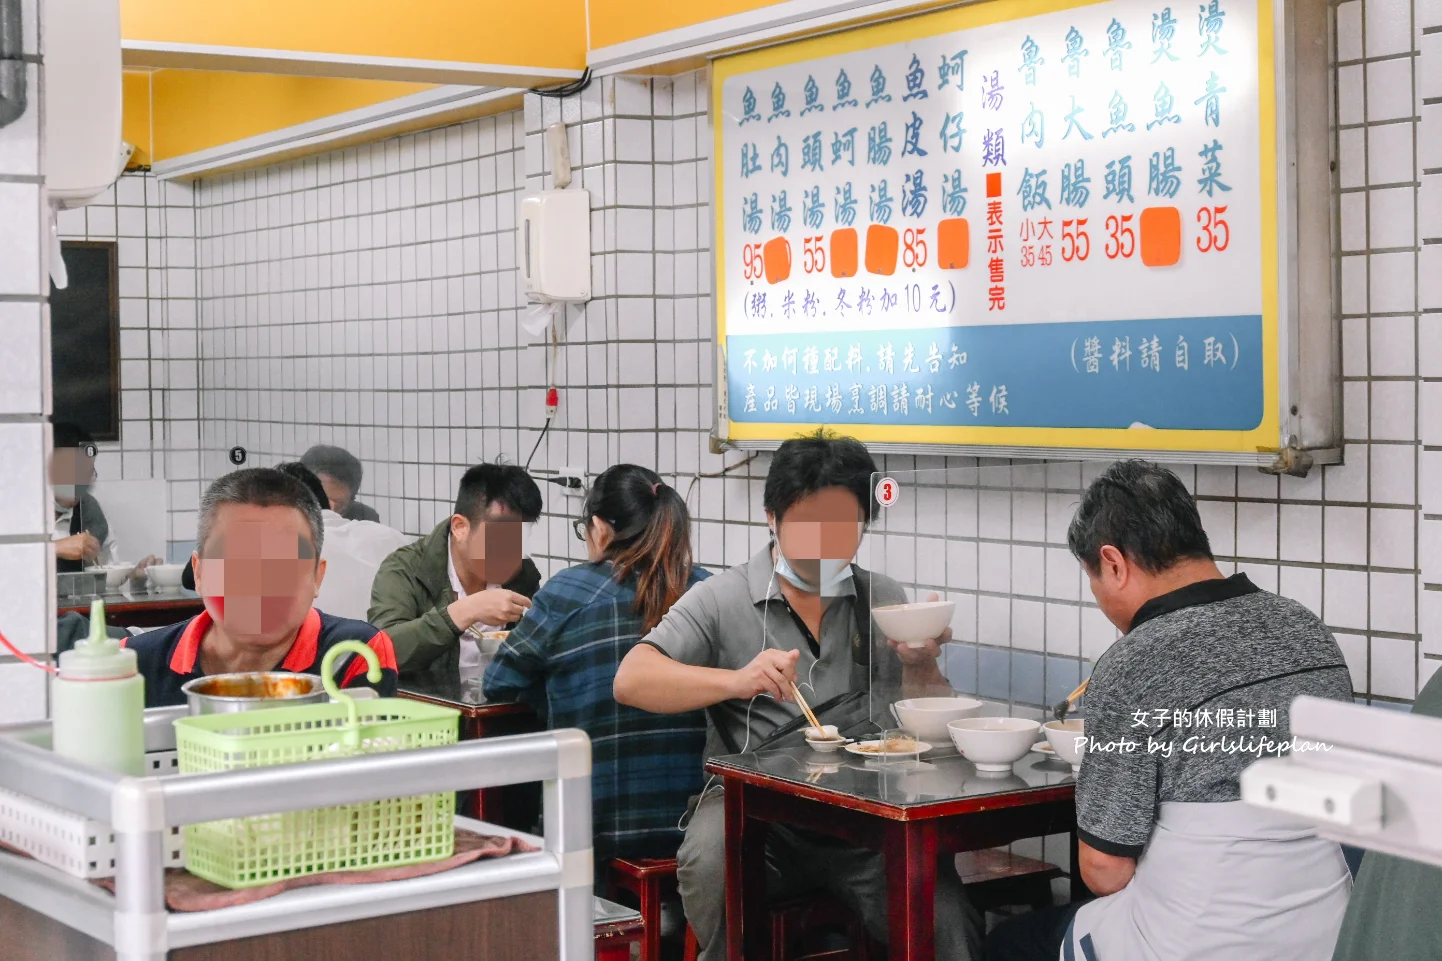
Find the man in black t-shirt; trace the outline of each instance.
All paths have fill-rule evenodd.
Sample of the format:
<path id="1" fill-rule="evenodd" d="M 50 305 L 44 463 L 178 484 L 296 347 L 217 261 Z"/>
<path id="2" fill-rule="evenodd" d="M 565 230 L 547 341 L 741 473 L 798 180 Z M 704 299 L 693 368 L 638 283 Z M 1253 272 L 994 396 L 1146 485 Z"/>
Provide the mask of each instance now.
<path id="1" fill-rule="evenodd" d="M 1125 634 L 1096 662 L 1083 703 L 1088 744 L 1077 782 L 1078 871 L 1098 900 L 1015 919 L 994 931 L 986 949 L 989 961 L 1072 958 L 1138 961 L 1273 961 L 1325 961 L 1330 957 L 1349 892 L 1349 876 L 1338 845 L 1317 837 L 1312 826 L 1257 810 L 1240 802 L 1240 772 L 1261 756 L 1286 752 L 1290 738 L 1289 705 L 1301 693 L 1350 701 L 1353 690 L 1343 655 L 1318 617 L 1295 602 L 1260 590 L 1241 573 L 1227 578 L 1215 563 L 1193 499 L 1176 475 L 1153 463 L 1130 461 L 1112 465 L 1086 491 L 1068 533 L 1069 547 L 1082 564 L 1100 609 Z"/>

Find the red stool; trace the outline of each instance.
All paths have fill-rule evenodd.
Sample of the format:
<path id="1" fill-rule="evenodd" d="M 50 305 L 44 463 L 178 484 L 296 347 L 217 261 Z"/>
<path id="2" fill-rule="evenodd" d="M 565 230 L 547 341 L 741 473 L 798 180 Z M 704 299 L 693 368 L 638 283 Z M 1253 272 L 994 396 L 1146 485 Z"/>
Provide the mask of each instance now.
<path id="1" fill-rule="evenodd" d="M 638 900 L 644 931 L 641 942 L 640 961 L 661 961 L 661 909 L 663 901 L 677 898 L 676 863 L 675 859 L 642 859 L 630 860 L 618 858 L 610 862 L 607 874 L 608 885 L 612 892 L 625 891 L 631 894 Z M 688 944 L 694 943 L 694 937 L 690 937 L 688 925 Z M 688 953 L 688 958 L 694 958 L 694 954 Z"/>
<path id="2" fill-rule="evenodd" d="M 770 909 L 772 961 L 869 961 L 873 956 L 872 943 L 856 912 L 839 900 L 826 897 L 806 897 L 780 904 Z M 848 944 L 846 948 L 826 948 L 823 938 L 827 932 L 845 934 Z"/>
<path id="3" fill-rule="evenodd" d="M 874 957 L 884 957 L 878 945 L 876 950 L 855 912 L 839 901 L 826 898 L 802 898 L 778 905 L 771 910 L 773 961 L 870 961 Z M 640 961 L 661 961 L 661 904 L 677 897 L 675 859 L 618 859 L 611 860 L 606 874 L 610 892 L 627 891 L 638 900 L 644 930 L 641 939 Z M 844 949 L 826 949 L 819 939 L 828 931 L 844 933 L 851 947 Z M 697 939 L 688 923 L 685 932 L 684 961 L 696 961 L 699 950 Z"/>

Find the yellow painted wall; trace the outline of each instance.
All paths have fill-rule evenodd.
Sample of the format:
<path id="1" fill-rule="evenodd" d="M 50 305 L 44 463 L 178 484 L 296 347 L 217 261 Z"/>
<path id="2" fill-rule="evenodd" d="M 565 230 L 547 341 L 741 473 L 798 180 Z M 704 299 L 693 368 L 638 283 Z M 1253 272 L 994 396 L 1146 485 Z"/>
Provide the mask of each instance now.
<path id="1" fill-rule="evenodd" d="M 155 108 L 153 159 L 163 160 L 430 89 L 433 85 L 393 82 L 204 71 L 160 70 L 152 74 Z"/>
<path id="2" fill-rule="evenodd" d="M 153 152 L 151 120 L 151 75 L 149 71 L 127 71 L 122 73 L 122 138 L 136 148 L 127 166 L 127 170 L 151 165 Z"/>
<path id="3" fill-rule="evenodd" d="M 205 3 L 199 0 L 121 0 L 122 37 L 127 40 L 315 52 L 361 56 L 540 66 L 581 70 L 585 60 L 585 0 L 404 0 L 229 0 Z"/>

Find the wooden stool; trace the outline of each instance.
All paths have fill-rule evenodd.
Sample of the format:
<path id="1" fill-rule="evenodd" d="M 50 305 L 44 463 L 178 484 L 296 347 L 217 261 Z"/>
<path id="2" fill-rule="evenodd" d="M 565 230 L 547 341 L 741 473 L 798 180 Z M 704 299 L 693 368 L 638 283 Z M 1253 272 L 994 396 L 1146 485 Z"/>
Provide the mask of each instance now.
<path id="1" fill-rule="evenodd" d="M 960 854 L 957 859 L 957 868 L 969 900 L 980 912 L 1006 905 L 1025 904 L 1037 909 L 1053 905 L 1050 880 L 1064 875 L 1061 869 L 1047 862 L 1014 854 L 1002 849 L 984 849 Z"/>
<path id="2" fill-rule="evenodd" d="M 770 915 L 771 927 L 772 961 L 871 961 L 870 940 L 856 912 L 838 900 L 822 897 L 807 897 L 783 903 L 772 908 Z M 844 932 L 849 946 L 841 949 L 826 948 L 821 936 L 828 932 Z"/>
<path id="3" fill-rule="evenodd" d="M 607 883 L 613 894 L 617 890 L 629 892 L 638 900 L 644 929 L 641 941 L 640 961 L 661 961 L 661 911 L 663 901 L 677 898 L 676 863 L 675 859 L 642 859 L 630 860 L 618 858 L 610 862 L 607 874 Z M 696 956 L 689 946 L 695 943 L 688 926 L 688 960 Z"/>

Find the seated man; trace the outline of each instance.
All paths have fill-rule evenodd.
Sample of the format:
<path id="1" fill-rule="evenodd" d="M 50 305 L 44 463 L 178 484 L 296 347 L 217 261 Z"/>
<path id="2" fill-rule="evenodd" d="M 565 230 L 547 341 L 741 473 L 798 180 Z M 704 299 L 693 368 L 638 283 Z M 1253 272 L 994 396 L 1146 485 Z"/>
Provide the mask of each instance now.
<path id="1" fill-rule="evenodd" d="M 54 507 L 54 531 L 53 536 L 57 573 L 78 572 L 88 565 L 108 563 L 113 557 L 115 546 L 104 511 L 91 492 L 96 479 L 94 441 L 84 429 L 69 423 L 55 423 L 53 427 L 53 451 L 50 469 Z"/>
<path id="2" fill-rule="evenodd" d="M 300 462 L 319 477 L 327 494 L 328 502 L 323 501 L 321 506 L 327 506 L 346 520 L 363 520 L 379 522 L 379 515 L 373 508 L 355 500 L 364 474 L 363 465 L 355 456 L 343 448 L 327 445 L 314 445 L 302 455 Z"/>
<path id="3" fill-rule="evenodd" d="M 1377 958 L 1392 961 L 1437 961 L 1442 958 L 1442 920 L 1437 911 L 1442 902 L 1442 868 L 1371 850 L 1364 855 L 1334 953 L 1332 961 L 1372 961 Z M 1442 671 L 1437 671 L 1418 694 L 1411 713 L 1442 718 Z"/>
<path id="4" fill-rule="evenodd" d="M 324 615 L 312 606 L 326 573 L 326 562 L 320 558 L 324 535 L 319 506 L 301 481 L 272 468 L 251 468 L 227 474 L 211 484 L 201 499 L 194 564 L 198 591 L 204 598 L 205 610 L 189 620 L 137 636 L 132 642 L 145 683 L 146 707 L 184 704 L 183 683 L 206 675 L 235 672 L 282 671 L 318 674 L 325 654 L 334 644 L 351 639 L 370 645 L 385 672 L 378 690 L 387 697 L 395 692 L 396 666 L 390 637 L 366 623 Z M 366 685 L 366 663 L 353 655 L 338 665 L 336 678 L 342 687 Z"/>
<path id="5" fill-rule="evenodd" d="M 457 684 L 462 668 L 478 673 L 482 661 L 477 642 L 481 632 L 504 629 L 520 619 L 540 585 L 540 574 L 534 563 L 523 555 L 522 526 L 537 520 L 543 507 L 539 488 L 523 468 L 513 465 L 481 464 L 468 469 L 461 480 L 453 515 L 420 540 L 394 551 L 381 565 L 374 579 L 368 620 L 390 633 L 395 644 L 403 682 L 442 691 Z"/>
<path id="6" fill-rule="evenodd" d="M 329 501 L 321 481 L 316 474 L 299 462 L 277 464 L 274 469 L 290 475 L 302 482 L 315 497 L 321 509 L 324 532 L 322 558 L 326 564 L 327 575 L 320 587 L 314 606 L 321 611 L 343 618 L 364 619 L 368 607 L 372 582 L 380 565 L 389 554 L 415 539 L 371 520 L 348 521 L 328 508 Z M 182 573 L 182 586 L 195 590 L 193 564 L 188 562 Z"/>
<path id="7" fill-rule="evenodd" d="M 1195 503 L 1177 476 L 1156 464 L 1135 460 L 1112 465 L 1083 494 L 1068 533 L 1068 545 L 1087 573 L 1097 604 L 1124 635 L 1097 662 L 1083 701 L 1088 746 L 1076 785 L 1078 865 L 1082 878 L 1099 899 L 1017 918 L 996 928 L 988 942 L 987 959 L 1125 959 L 1129 961 L 1327 961 L 1348 901 L 1350 878 L 1339 845 L 1319 838 L 1308 824 L 1253 808 L 1240 801 L 1240 772 L 1272 744 L 1290 739 L 1289 704 L 1301 694 L 1351 701 L 1352 683 L 1342 653 L 1319 619 L 1298 603 L 1260 590 L 1243 573 L 1226 578 L 1216 566 Z"/>
<path id="8" fill-rule="evenodd" d="M 849 692 L 865 692 L 875 676 L 879 683 L 898 683 L 905 696 L 952 693 L 936 664 L 941 651 L 934 640 L 921 649 L 873 642 L 869 659 L 859 638 L 880 638 L 869 616 L 857 616 L 868 604 L 905 602 L 905 593 L 895 581 L 852 564 L 868 516 L 874 461 L 855 439 L 818 436 L 784 442 L 774 455 L 762 499 L 773 540 L 747 562 L 693 586 L 624 658 L 614 680 L 614 694 L 619 703 L 666 715 L 708 708 L 707 757 L 747 750 L 800 715 L 790 687 L 799 680 L 809 704 L 818 705 Z M 881 854 L 800 829 L 772 824 L 766 841 L 773 899 L 824 890 L 852 906 L 872 936 L 885 942 L 888 931 L 885 865 Z M 704 961 L 725 958 L 725 815 L 722 789 L 703 790 L 678 852 L 678 882 L 685 913 L 699 941 Z M 939 858 L 935 902 L 935 957 L 948 960 L 976 958 L 981 924 L 964 895 L 950 854 Z"/>

